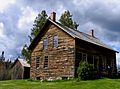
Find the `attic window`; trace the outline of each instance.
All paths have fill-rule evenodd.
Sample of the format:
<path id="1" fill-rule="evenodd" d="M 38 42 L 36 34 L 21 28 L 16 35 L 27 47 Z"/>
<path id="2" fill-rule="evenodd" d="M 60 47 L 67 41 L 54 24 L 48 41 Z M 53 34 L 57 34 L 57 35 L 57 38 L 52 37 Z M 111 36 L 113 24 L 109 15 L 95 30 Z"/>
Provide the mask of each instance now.
<path id="1" fill-rule="evenodd" d="M 36 68 L 38 68 L 40 64 L 40 57 L 37 57 L 36 60 Z"/>
<path id="2" fill-rule="evenodd" d="M 48 43 L 48 38 L 44 38 L 43 44 L 43 48 L 46 49 L 47 49 Z"/>
<path id="3" fill-rule="evenodd" d="M 58 36 L 53 36 L 53 48 L 57 48 L 58 46 Z"/>

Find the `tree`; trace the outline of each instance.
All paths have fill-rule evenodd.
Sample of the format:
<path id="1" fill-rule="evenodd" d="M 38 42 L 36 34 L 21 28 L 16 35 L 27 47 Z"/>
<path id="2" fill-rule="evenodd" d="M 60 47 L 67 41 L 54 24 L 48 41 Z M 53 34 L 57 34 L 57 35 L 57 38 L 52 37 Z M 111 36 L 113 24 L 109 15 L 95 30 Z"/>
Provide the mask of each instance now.
<path id="1" fill-rule="evenodd" d="M 11 69 L 12 65 L 12 62 L 10 60 L 6 60 L 4 56 L 4 51 L 2 51 L 2 53 L 0 57 L 0 80 L 6 80 L 11 79 L 11 71 L 12 67 Z"/>
<path id="2" fill-rule="evenodd" d="M 31 43 L 38 33 L 42 28 L 44 25 L 46 21 L 48 16 L 45 10 L 42 11 L 42 12 L 38 14 L 38 15 L 34 21 L 33 28 L 31 30 L 31 34 L 28 36 L 30 40 L 30 44 Z M 79 26 L 76 22 L 72 20 L 72 16 L 69 11 L 65 11 L 64 15 L 63 13 L 59 21 L 64 25 L 69 27 L 73 29 L 77 29 L 78 25 Z M 21 53 L 24 58 L 29 62 L 30 62 L 30 58 L 31 52 L 27 49 L 27 45 L 25 44 L 23 48 Z"/>
<path id="3" fill-rule="evenodd" d="M 3 50 L 2 53 L 0 57 L 0 61 L 5 61 L 4 52 Z"/>
<path id="4" fill-rule="evenodd" d="M 59 20 L 62 24 L 72 29 L 76 30 L 79 25 L 80 24 L 77 24 L 74 20 L 73 22 L 72 16 L 68 10 L 64 12 L 61 16 Z"/>
<path id="5" fill-rule="evenodd" d="M 27 45 L 25 44 L 22 50 L 22 55 L 26 60 L 29 64 L 30 63 L 31 55 L 31 53 L 28 49 Z"/>
<path id="6" fill-rule="evenodd" d="M 39 15 L 35 18 L 34 22 L 33 27 L 31 30 L 31 32 L 29 36 L 28 36 L 30 40 L 30 42 L 31 44 L 33 40 L 40 31 L 45 23 L 47 19 L 48 16 L 45 10 L 42 11 L 42 12 L 38 14 Z M 28 48 L 26 44 L 23 46 L 23 48 L 21 54 L 29 63 L 31 58 L 30 55 L 31 57 L 31 52 L 26 48 Z"/>
<path id="7" fill-rule="evenodd" d="M 45 10 L 42 11 L 42 12 L 38 14 L 38 15 L 34 21 L 33 28 L 31 30 L 31 34 L 29 35 L 30 41 L 31 43 L 34 38 L 35 38 L 38 33 L 42 28 L 44 24 L 45 23 L 48 16 Z"/>

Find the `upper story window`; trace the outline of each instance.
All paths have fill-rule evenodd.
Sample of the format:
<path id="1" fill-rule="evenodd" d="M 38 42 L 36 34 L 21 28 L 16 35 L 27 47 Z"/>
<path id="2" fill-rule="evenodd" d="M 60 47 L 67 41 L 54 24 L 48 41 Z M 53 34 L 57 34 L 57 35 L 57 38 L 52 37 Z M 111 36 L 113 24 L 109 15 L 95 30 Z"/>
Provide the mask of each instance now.
<path id="1" fill-rule="evenodd" d="M 43 43 L 43 48 L 46 49 L 47 49 L 48 45 L 48 38 L 44 38 Z"/>
<path id="2" fill-rule="evenodd" d="M 37 57 L 36 60 L 36 68 L 38 68 L 40 64 L 40 57 Z"/>
<path id="3" fill-rule="evenodd" d="M 58 36 L 53 36 L 53 48 L 57 48 L 58 46 Z"/>
<path id="4" fill-rule="evenodd" d="M 48 68 L 48 56 L 45 56 L 44 61 L 44 68 Z"/>

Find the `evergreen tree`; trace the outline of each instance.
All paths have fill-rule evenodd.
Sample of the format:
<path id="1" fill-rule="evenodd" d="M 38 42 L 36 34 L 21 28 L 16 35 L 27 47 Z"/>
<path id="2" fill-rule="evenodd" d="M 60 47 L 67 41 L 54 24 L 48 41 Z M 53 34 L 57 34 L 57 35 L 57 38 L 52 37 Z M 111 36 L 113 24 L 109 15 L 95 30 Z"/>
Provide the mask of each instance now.
<path id="1" fill-rule="evenodd" d="M 33 28 L 31 30 L 31 34 L 28 36 L 30 40 L 30 44 L 31 43 L 38 33 L 42 28 L 46 21 L 48 16 L 45 10 L 42 11 L 42 12 L 38 14 L 38 15 L 34 21 Z M 75 28 L 76 30 L 78 26 L 79 26 L 76 22 L 72 20 L 72 16 L 69 11 L 65 11 L 63 15 L 62 13 L 60 20 L 59 20 L 62 24 L 75 30 Z M 23 48 L 21 53 L 24 58 L 29 62 L 30 62 L 30 61 L 31 57 L 30 59 L 31 53 L 27 48 L 27 45 L 25 44 Z"/>
<path id="2" fill-rule="evenodd" d="M 77 24 L 74 20 L 73 22 L 72 16 L 68 10 L 64 12 L 61 16 L 59 20 L 62 24 L 72 29 L 76 30 L 79 25 L 80 24 Z"/>
<path id="3" fill-rule="evenodd" d="M 48 16 L 45 10 L 42 11 L 42 12 L 38 14 L 38 15 L 34 21 L 33 28 L 31 30 L 31 34 L 29 35 L 30 41 L 31 43 L 34 38 L 35 38 L 38 33 L 42 28 L 44 24 L 45 23 Z"/>
<path id="4" fill-rule="evenodd" d="M 12 62 L 10 60 L 6 60 L 4 56 L 4 51 L 2 51 L 2 53 L 0 57 L 0 80 L 6 80 L 11 79 L 11 74 L 12 66 Z"/>
<path id="5" fill-rule="evenodd" d="M 22 50 L 22 55 L 24 58 L 24 60 L 25 58 L 27 62 L 30 63 L 31 55 L 31 53 L 28 49 L 27 45 L 25 44 Z"/>
<path id="6" fill-rule="evenodd" d="M 33 40 L 40 31 L 45 23 L 47 19 L 48 16 L 45 10 L 42 11 L 42 12 L 38 14 L 39 15 L 35 18 L 34 22 L 33 27 L 31 30 L 31 34 L 28 36 L 30 40 L 30 42 L 31 44 Z M 28 48 L 26 44 L 25 44 L 22 50 L 21 54 L 29 63 L 31 58 L 30 55 L 31 57 L 31 52 L 26 48 Z"/>
<path id="7" fill-rule="evenodd" d="M 1 62 L 5 61 L 4 52 L 3 50 L 2 53 L 0 57 L 0 61 L 3 61 Z"/>

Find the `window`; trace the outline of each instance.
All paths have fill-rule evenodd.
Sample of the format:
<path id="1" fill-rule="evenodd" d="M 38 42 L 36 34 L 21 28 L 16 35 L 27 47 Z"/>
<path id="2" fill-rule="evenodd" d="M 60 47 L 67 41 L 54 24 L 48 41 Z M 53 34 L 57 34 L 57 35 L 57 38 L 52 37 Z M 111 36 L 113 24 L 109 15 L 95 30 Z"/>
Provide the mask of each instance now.
<path id="1" fill-rule="evenodd" d="M 47 49 L 48 43 L 48 38 L 44 38 L 43 44 L 43 48 L 46 49 Z"/>
<path id="2" fill-rule="evenodd" d="M 44 63 L 44 68 L 48 68 L 48 56 L 45 56 Z"/>
<path id="3" fill-rule="evenodd" d="M 38 68 L 40 64 L 40 58 L 38 56 L 36 59 L 36 68 Z"/>
<path id="4" fill-rule="evenodd" d="M 87 59 L 88 63 L 93 64 L 93 55 L 89 55 L 91 54 L 87 55 Z"/>
<path id="5" fill-rule="evenodd" d="M 94 68 L 98 69 L 99 67 L 99 56 L 94 55 L 93 57 L 94 59 Z"/>
<path id="6" fill-rule="evenodd" d="M 57 48 L 58 46 L 58 36 L 53 36 L 53 48 Z"/>
<path id="7" fill-rule="evenodd" d="M 82 60 L 88 61 L 87 60 L 87 54 L 83 53 L 82 56 Z"/>

